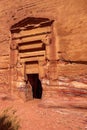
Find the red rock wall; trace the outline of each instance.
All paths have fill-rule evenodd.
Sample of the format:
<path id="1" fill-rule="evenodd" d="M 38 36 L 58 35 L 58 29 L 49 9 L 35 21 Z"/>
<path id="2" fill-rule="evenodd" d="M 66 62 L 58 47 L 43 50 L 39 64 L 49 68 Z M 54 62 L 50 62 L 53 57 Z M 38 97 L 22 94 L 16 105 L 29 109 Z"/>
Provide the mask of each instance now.
<path id="1" fill-rule="evenodd" d="M 51 19 L 55 21 L 55 29 L 56 52 L 55 50 L 57 63 L 56 69 L 53 74 L 50 69 L 49 73 L 50 72 L 53 75 L 57 75 L 56 78 L 56 82 L 60 76 L 65 77 L 65 79 L 61 82 L 65 82 L 65 85 L 61 85 L 63 86 L 70 86 L 72 80 L 77 82 L 80 79 L 82 84 L 83 83 L 85 78 L 85 86 L 87 82 L 85 77 L 87 76 L 87 26 L 87 1 L 85 0 L 50 0 L 52 1 L 46 0 L 42 0 L 44 1 L 38 0 L 31 0 L 33 1 L 27 0 L 5 0 L 1 0 L 0 3 L 0 52 L 0 56 L 2 56 L 2 61 L 0 64 L 0 69 L 2 74 L 0 75 L 0 79 L 3 83 L 0 84 L 5 84 L 10 81 L 7 75 L 6 79 L 4 82 L 4 77 L 5 77 L 3 73 L 8 71 L 10 67 L 10 45 L 12 41 L 11 40 L 11 34 L 10 30 L 11 26 L 23 19 L 27 17 L 36 17 L 47 18 Z M 56 85 L 61 87 L 60 83 L 59 81 Z M 66 76 L 67 78 L 67 82 L 70 81 L 67 85 L 66 84 Z M 7 66 L 3 68 L 4 63 Z M 3 58 L 7 56 L 8 57 L 7 59 Z M 77 76 L 77 79 L 74 78 Z M 78 85 L 74 85 L 77 86 L 78 88 Z M 51 80 L 52 78 L 53 77 L 52 75 Z M 9 75 L 10 71 L 8 74 Z M 82 86 L 81 84 L 79 85 Z"/>

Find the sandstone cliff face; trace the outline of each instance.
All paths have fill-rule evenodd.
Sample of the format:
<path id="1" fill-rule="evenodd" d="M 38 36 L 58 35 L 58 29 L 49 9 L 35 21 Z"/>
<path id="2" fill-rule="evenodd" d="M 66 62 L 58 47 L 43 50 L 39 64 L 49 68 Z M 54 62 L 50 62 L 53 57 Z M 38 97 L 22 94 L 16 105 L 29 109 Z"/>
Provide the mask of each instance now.
<path id="1" fill-rule="evenodd" d="M 37 17 L 43 18 L 47 18 L 51 20 L 54 20 L 54 32 L 56 44 L 55 45 L 55 52 L 54 52 L 52 47 L 52 52 L 51 56 L 54 57 L 53 55 L 57 55 L 55 60 L 57 61 L 56 69 L 55 71 L 55 66 L 53 69 L 53 70 L 54 71 L 50 70 L 49 71 L 53 76 L 50 78 L 54 80 L 54 76 L 57 75 L 55 79 L 56 79 L 56 86 L 61 86 L 68 87 L 71 85 L 72 87 L 76 87 L 78 88 L 78 84 L 79 82 L 83 83 L 79 85 L 81 89 L 83 85 L 86 90 L 87 78 L 86 80 L 87 72 L 87 1 L 85 0 L 50 0 L 52 1 L 47 0 L 43 0 L 43 2 L 39 0 L 31 0 L 33 1 L 27 0 L 1 0 L 0 3 L 0 54 L 1 59 L 0 68 L 0 81 L 2 81 L 1 86 L 1 88 L 3 84 L 10 87 L 10 45 L 12 41 L 11 30 L 10 32 L 11 26 L 28 17 L 32 17 L 39 18 Z M 67 78 L 67 82 L 69 82 L 66 86 L 66 76 Z M 74 81 L 78 83 L 76 84 L 71 82 Z M 77 76 L 78 80 L 75 77 Z M 61 79 L 61 84 L 60 82 Z"/>

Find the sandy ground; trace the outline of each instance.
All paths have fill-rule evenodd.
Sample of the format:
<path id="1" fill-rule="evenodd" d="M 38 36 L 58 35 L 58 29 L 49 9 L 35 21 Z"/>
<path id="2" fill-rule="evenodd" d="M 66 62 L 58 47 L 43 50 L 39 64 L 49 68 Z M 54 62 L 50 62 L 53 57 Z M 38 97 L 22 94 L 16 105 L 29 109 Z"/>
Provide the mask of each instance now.
<path id="1" fill-rule="evenodd" d="M 67 108 L 56 107 L 49 107 L 42 105 L 42 100 L 35 99 L 31 101 L 25 102 L 24 102 L 21 100 L 1 100 L 0 98 L 0 111 L 8 107 L 12 107 L 13 109 L 17 110 L 17 113 L 18 117 L 20 120 L 21 127 L 20 130 L 87 130 L 87 109 L 77 108 L 79 109 L 73 108 Z"/>

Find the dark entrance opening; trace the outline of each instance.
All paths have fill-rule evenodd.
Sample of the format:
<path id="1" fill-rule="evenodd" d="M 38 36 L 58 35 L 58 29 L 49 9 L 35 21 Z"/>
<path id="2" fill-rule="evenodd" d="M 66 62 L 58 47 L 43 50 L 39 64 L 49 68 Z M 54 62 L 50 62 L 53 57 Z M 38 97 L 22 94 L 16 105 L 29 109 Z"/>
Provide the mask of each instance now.
<path id="1" fill-rule="evenodd" d="M 41 99 L 42 97 L 42 89 L 41 80 L 40 82 L 38 74 L 27 74 L 28 80 L 30 83 L 32 87 L 32 90 L 33 98 L 36 98 Z"/>

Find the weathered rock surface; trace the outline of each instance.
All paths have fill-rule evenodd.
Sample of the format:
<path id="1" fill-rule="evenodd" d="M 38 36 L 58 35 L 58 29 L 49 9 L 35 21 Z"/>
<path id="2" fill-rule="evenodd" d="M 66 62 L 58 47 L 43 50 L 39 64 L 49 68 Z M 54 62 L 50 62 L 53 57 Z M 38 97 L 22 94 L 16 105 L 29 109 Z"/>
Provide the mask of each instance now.
<path id="1" fill-rule="evenodd" d="M 33 1 L 27 0 L 1 0 L 0 3 L 0 61 L 1 59 L 0 66 L 0 90 L 4 89 L 4 91 L 8 89 L 6 88 L 11 88 L 11 83 L 12 79 L 11 74 L 12 74 L 11 69 L 11 53 L 10 46 L 12 42 L 11 27 L 15 24 L 24 19 L 28 17 L 41 18 L 47 18 L 50 20 L 54 20 L 53 27 L 52 25 L 53 31 L 53 35 L 52 37 L 55 44 L 50 45 L 50 50 L 48 54 L 46 55 L 50 58 L 46 60 L 49 60 L 44 62 L 39 66 L 43 66 L 44 70 L 40 67 L 39 68 L 41 72 L 40 74 L 42 75 L 41 80 L 43 85 L 43 89 L 45 92 L 45 89 L 43 81 L 44 81 L 46 85 L 50 87 L 51 86 L 56 86 L 55 91 L 59 93 L 59 88 L 64 94 L 66 93 L 75 94 L 80 96 L 81 95 L 86 95 L 87 93 L 87 1 L 85 0 L 50 0 L 52 1 L 46 0 L 41 1 L 39 0 L 31 0 Z M 55 63 L 50 62 L 55 60 Z M 17 76 L 17 72 L 15 72 L 16 77 Z M 49 56 L 47 55 L 49 54 L 51 55 Z M 45 93 L 44 91 L 44 95 L 45 97 Z M 49 92 L 50 94 L 50 89 Z"/>

